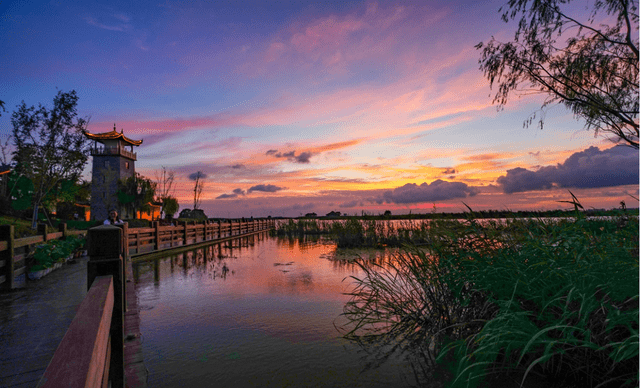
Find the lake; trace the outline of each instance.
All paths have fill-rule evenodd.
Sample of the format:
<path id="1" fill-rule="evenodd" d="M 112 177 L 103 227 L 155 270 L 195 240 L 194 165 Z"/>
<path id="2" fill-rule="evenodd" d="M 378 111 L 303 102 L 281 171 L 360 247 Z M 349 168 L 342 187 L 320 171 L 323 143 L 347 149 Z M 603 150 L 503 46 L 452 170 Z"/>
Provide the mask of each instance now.
<path id="1" fill-rule="evenodd" d="M 379 256 L 389 253 L 372 251 L 337 252 L 335 244 L 321 239 L 298 240 L 269 237 L 266 233 L 151 261 L 134 262 L 134 274 L 139 301 L 144 360 L 149 372 L 149 387 L 409 387 L 417 385 L 410 363 L 399 356 L 390 359 L 378 367 L 365 369 L 368 363 L 376 359 L 358 345 L 344 339 L 338 330 L 346 321 L 341 315 L 354 281 L 349 276 L 362 276 L 359 268 L 348 260 L 356 255 Z"/>

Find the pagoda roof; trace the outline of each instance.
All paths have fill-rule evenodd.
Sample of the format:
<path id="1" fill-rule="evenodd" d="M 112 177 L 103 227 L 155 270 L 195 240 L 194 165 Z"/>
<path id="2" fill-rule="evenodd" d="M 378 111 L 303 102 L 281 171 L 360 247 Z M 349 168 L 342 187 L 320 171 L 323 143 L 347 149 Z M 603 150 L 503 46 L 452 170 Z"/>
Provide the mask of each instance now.
<path id="1" fill-rule="evenodd" d="M 143 140 L 133 140 L 129 138 L 124 135 L 122 130 L 118 133 L 114 124 L 114 129 L 111 131 L 103 133 L 93 134 L 85 130 L 83 132 L 89 139 L 98 141 L 105 140 L 121 140 L 129 144 L 134 146 L 138 146 L 142 144 Z"/>

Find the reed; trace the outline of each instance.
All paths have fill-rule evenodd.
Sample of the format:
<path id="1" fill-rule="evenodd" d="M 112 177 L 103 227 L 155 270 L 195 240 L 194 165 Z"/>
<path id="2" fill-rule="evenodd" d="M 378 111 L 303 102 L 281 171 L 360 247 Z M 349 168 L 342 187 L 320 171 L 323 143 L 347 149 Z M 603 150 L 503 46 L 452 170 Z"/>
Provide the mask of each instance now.
<path id="1" fill-rule="evenodd" d="M 533 374 L 544 377 L 552 385 L 572 387 L 636 387 L 638 382 L 638 222 L 636 218 L 619 218 L 611 221 L 578 219 L 557 222 L 512 219 L 505 222 L 479 222 L 470 214 L 466 222 L 429 223 L 425 233 L 430 243 L 419 248 L 406 247 L 386 264 L 358 262 L 365 276 L 357 278 L 343 313 L 350 323 L 342 328 L 346 337 L 387 353 L 402 351 L 417 362 L 416 374 L 433 381 L 434 376 L 454 387 L 476 386 L 490 376 L 515 371 L 525 380 Z"/>

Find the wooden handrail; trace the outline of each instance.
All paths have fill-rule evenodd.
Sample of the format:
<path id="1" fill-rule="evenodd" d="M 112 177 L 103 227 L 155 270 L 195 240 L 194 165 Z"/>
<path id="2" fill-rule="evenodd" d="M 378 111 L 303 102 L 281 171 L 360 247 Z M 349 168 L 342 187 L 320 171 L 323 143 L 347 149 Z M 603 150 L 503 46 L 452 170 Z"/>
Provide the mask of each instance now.
<path id="1" fill-rule="evenodd" d="M 95 388 L 104 386 L 107 379 L 104 373 L 108 374 L 110 355 L 110 330 L 114 304 L 114 291 L 113 276 L 101 276 L 96 278 L 80 306 L 77 313 L 54 355 L 37 387 Z"/>

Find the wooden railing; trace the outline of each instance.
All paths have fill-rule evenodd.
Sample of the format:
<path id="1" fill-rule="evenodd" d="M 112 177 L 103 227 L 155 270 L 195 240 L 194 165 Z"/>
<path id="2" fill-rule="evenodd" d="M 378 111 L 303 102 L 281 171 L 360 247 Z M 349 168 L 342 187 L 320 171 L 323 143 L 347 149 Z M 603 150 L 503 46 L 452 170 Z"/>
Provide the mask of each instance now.
<path id="1" fill-rule="evenodd" d="M 270 219 L 259 219 L 261 220 L 238 221 L 225 221 L 215 222 L 207 221 L 199 223 L 189 222 L 182 222 L 174 226 L 161 226 L 159 222 L 152 222 L 152 226 L 148 228 L 126 228 L 128 244 L 128 254 L 136 255 L 183 246 L 207 242 L 234 236 L 238 236 L 270 229 L 275 227 L 275 221 Z"/>
<path id="2" fill-rule="evenodd" d="M 135 152 L 128 151 L 124 148 L 119 145 L 115 147 L 105 147 L 107 146 L 99 147 L 95 147 L 92 151 L 91 156 L 99 155 L 120 155 L 128 158 L 132 160 L 137 160 L 137 156 Z"/>
<path id="3" fill-rule="evenodd" d="M 125 240 L 123 229 L 109 224 L 92 228 L 88 231 L 89 245 L 89 260 L 87 264 L 87 282 L 89 289 L 73 321 L 55 352 L 53 357 L 37 387 L 69 387 L 76 388 L 86 387 L 91 388 L 106 387 L 125 388 L 124 359 L 124 314 L 126 310 L 124 269 L 122 252 Z"/>
<path id="4" fill-rule="evenodd" d="M 273 220 L 254 220 L 235 222 L 207 222 L 199 224 L 183 223 L 177 226 L 160 226 L 156 221 L 153 228 L 128 228 L 127 224 L 117 226 L 105 225 L 92 228 L 88 230 L 89 250 L 89 260 L 87 264 L 87 280 L 90 287 L 76 315 L 55 353 L 37 387 L 86 387 L 91 388 L 106 387 L 121 388 L 126 387 L 124 347 L 124 313 L 127 309 L 125 295 L 127 286 L 123 264 L 132 250 L 139 254 L 141 249 L 150 247 L 154 250 L 170 249 L 175 246 L 191 245 L 259 232 L 274 227 Z"/>
<path id="5" fill-rule="evenodd" d="M 39 383 L 37 387 L 107 387 L 108 385 L 111 356 L 111 338 L 110 333 L 114 304 L 114 291 L 113 276 L 102 276 L 96 278 L 79 308 L 77 313 Z"/>
<path id="6" fill-rule="evenodd" d="M 126 228 L 127 232 L 128 249 L 126 253 L 135 255 L 168 249 L 266 230 L 275 227 L 275 221 L 271 219 L 257 219 L 255 220 L 220 221 L 218 222 L 206 221 L 198 223 L 192 222 L 180 222 L 174 226 L 161 226 L 157 221 L 151 223 L 152 227 L 144 228 Z M 38 235 L 17 239 L 13 236 L 15 232 L 13 225 L 0 225 L 0 288 L 9 289 L 16 288 L 17 279 L 28 271 L 25 259 L 33 252 L 36 245 L 55 239 L 63 239 L 71 235 L 84 235 L 88 232 L 84 230 L 77 231 L 67 230 L 66 224 L 60 224 L 58 232 L 47 233 L 45 225 L 38 225 Z"/>
<path id="7" fill-rule="evenodd" d="M 47 233 L 46 229 L 46 225 L 42 224 L 38 226 L 38 235 L 16 239 L 15 236 L 15 230 L 13 225 L 0 225 L 0 288 L 11 289 L 16 288 L 16 280 L 20 275 L 25 275 L 27 270 L 25 259 L 32 253 L 36 245 L 52 240 L 63 239 L 71 235 L 83 235 L 87 233 L 87 230 L 75 231 L 67 230 L 67 224 L 59 224 L 59 232 Z"/>

